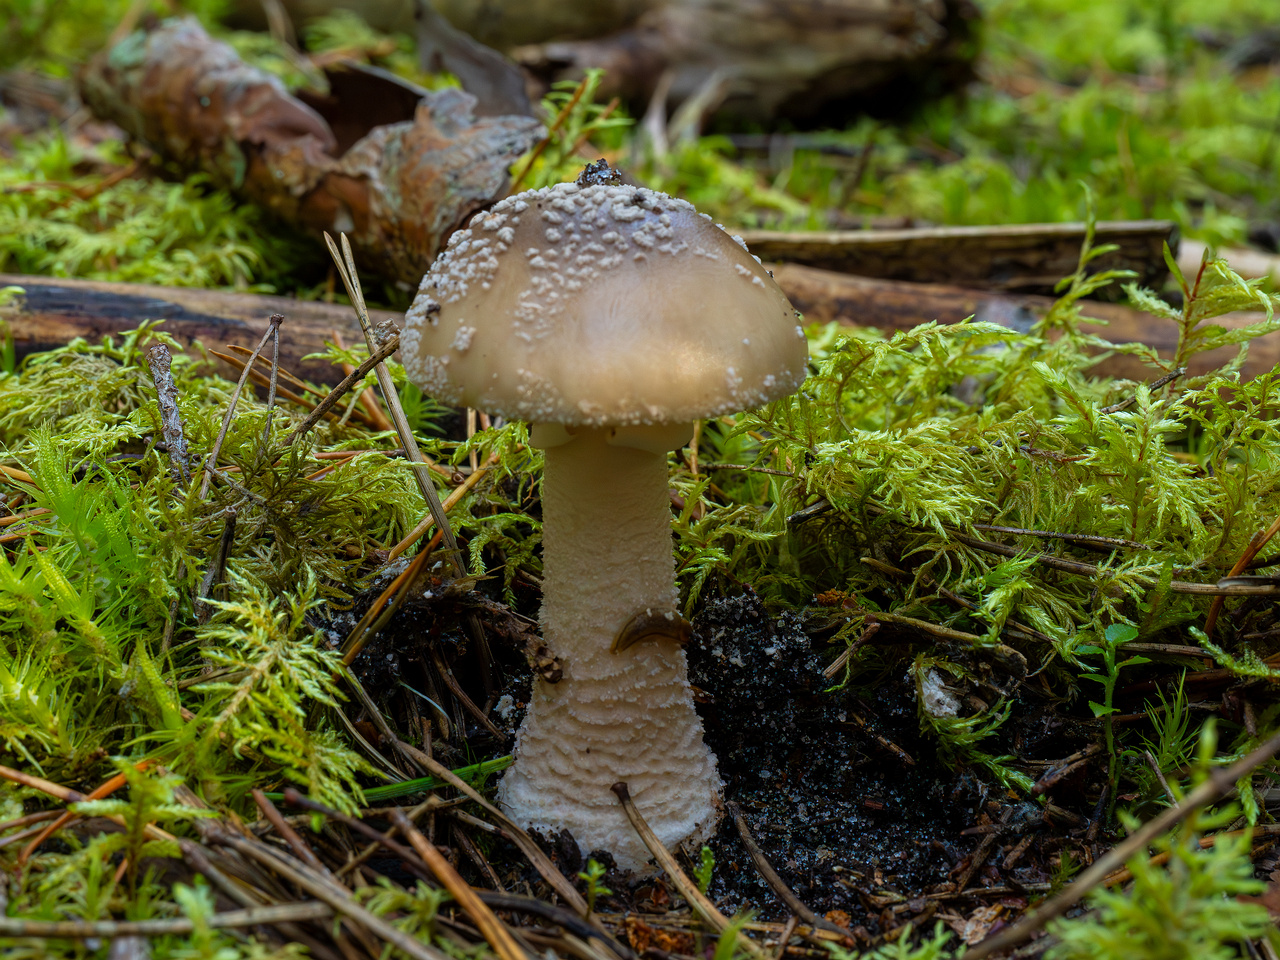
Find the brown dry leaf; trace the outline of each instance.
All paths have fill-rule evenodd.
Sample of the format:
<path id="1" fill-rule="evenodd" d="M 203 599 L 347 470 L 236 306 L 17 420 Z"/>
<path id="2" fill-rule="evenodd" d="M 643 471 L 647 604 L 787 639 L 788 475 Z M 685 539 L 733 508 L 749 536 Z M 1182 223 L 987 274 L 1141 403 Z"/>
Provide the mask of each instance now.
<path id="1" fill-rule="evenodd" d="M 1271 880 L 1260 896 L 1252 896 L 1242 895 L 1237 897 L 1238 902 L 1259 904 L 1265 907 L 1273 921 L 1280 921 L 1280 871 L 1270 874 Z"/>
<path id="2" fill-rule="evenodd" d="M 450 234 L 473 213 L 507 193 L 510 166 L 539 138 L 541 126 L 528 116 L 474 117 L 475 98 L 454 88 L 428 92 L 352 63 L 329 74 L 330 96 L 304 99 L 290 95 L 276 78 L 244 62 L 231 46 L 211 38 L 194 18 L 168 20 L 149 32 L 137 33 L 94 57 L 80 75 L 80 92 L 87 107 L 180 165 L 207 173 L 217 183 L 308 232 L 346 233 L 361 263 L 413 287 Z"/>
<path id="3" fill-rule="evenodd" d="M 829 910 L 825 915 L 825 919 L 838 926 L 847 930 L 851 928 L 852 919 L 850 915 L 845 911 L 837 909 Z"/>
<path id="4" fill-rule="evenodd" d="M 992 928 L 1002 917 L 1006 911 L 1004 904 L 994 904 L 989 906 L 978 908 L 968 917 L 957 921 L 947 917 L 946 921 L 953 931 L 968 945 L 976 944 L 985 938 Z"/>
<path id="5" fill-rule="evenodd" d="M 629 944 L 637 954 L 642 954 L 647 950 L 653 948 L 670 953 L 690 955 L 694 953 L 696 946 L 693 936 L 689 933 L 660 930 L 650 926 L 637 916 L 629 915 L 624 919 L 623 924 Z"/>

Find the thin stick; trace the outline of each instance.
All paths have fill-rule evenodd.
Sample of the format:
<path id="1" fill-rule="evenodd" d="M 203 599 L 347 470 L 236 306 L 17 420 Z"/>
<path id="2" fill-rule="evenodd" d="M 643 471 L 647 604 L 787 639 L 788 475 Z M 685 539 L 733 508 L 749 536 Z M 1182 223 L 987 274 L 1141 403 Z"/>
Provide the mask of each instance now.
<path id="1" fill-rule="evenodd" d="M 410 842 L 413 848 L 463 909 L 472 919 L 486 940 L 502 960 L 526 960 L 526 956 L 509 931 L 438 851 L 408 819 L 398 807 L 391 812 L 391 818 Z"/>
<path id="2" fill-rule="evenodd" d="M 376 599 L 350 633 L 342 648 L 344 665 L 350 666 L 365 646 L 397 610 L 424 566 L 441 536 L 438 532 L 435 539 L 424 548 L 402 572 L 394 578 Z"/>
<path id="3" fill-rule="evenodd" d="M 398 394 L 385 363 L 380 362 L 375 365 L 379 386 L 391 412 L 394 423 L 407 457 L 414 466 L 414 476 L 435 522 L 445 535 L 444 540 L 451 564 L 456 568 L 458 575 L 464 574 L 458 554 L 458 546 L 437 493 L 428 476 L 429 467 L 421 453 L 403 411 L 398 402 Z M 341 255 L 331 236 L 326 231 L 325 240 L 349 296 L 354 306 L 371 355 L 377 352 L 378 346 L 375 342 L 349 243 L 344 233 L 340 237 L 343 246 Z"/>
<path id="4" fill-rule="evenodd" d="M 1280 516 L 1263 532 L 1254 536 L 1239 558 L 1229 571 L 1228 577 L 1236 576 L 1244 571 L 1266 545 L 1280 530 Z M 1204 631 L 1207 636 L 1212 637 L 1217 619 L 1225 602 L 1223 596 L 1216 596 L 1212 602 L 1206 617 Z"/>
<path id="5" fill-rule="evenodd" d="M 30 484 L 34 486 L 36 485 L 34 478 L 28 473 L 19 469 L 0 465 L 0 478 Z"/>
<path id="6" fill-rule="evenodd" d="M 313 386 L 290 372 L 287 368 L 283 368 L 277 362 L 276 366 L 281 377 L 302 391 L 313 395 L 318 398 L 325 396 L 325 391 Z M 250 357 L 253 353 L 248 348 L 235 344 L 228 344 L 227 349 L 246 358 Z M 245 360 L 233 358 L 228 358 L 223 355 L 218 355 L 224 359 L 230 359 L 243 366 Z M 259 357 L 256 362 L 271 365 L 264 359 Z"/>
<path id="7" fill-rule="evenodd" d="M 276 397 L 280 348 L 280 338 L 279 327 L 283 319 L 283 315 L 273 315 L 271 325 L 273 356 L 271 363 L 266 416 L 262 440 L 262 449 L 266 450 L 269 443 Z"/>
<path id="8" fill-rule="evenodd" d="M 212 478 L 212 471 L 216 466 L 217 460 L 231 423 L 238 400 L 255 362 L 276 328 L 278 320 L 284 319 L 281 315 L 277 314 L 271 316 L 270 325 L 252 354 L 250 360 L 245 366 L 233 392 L 219 432 L 211 450 L 204 460 L 204 475 L 198 497 L 203 500 L 207 495 Z"/>
<path id="9" fill-rule="evenodd" d="M 511 841 L 516 844 L 548 883 L 568 906 L 581 915 L 586 916 L 588 912 L 586 901 L 571 883 L 566 879 L 526 832 L 500 810 L 488 801 L 477 791 L 448 768 L 410 745 L 404 743 L 400 749 L 408 748 L 418 763 L 434 776 L 448 783 L 481 806 L 500 823 Z M 589 922 L 596 923 L 593 917 Z"/>
<path id="10" fill-rule="evenodd" d="M 516 193 L 535 163 L 550 143 L 552 138 L 565 122 L 585 92 L 588 81 L 585 79 L 579 83 L 570 99 L 565 105 L 554 120 L 545 137 L 537 144 L 519 173 L 513 177 L 508 193 Z"/>
<path id="11" fill-rule="evenodd" d="M 45 921 L 0 917 L 0 936 L 25 938 L 60 939 L 116 938 L 127 936 L 155 936 L 188 934 L 194 931 L 194 922 L 186 918 L 134 921 Z M 302 921 L 323 919 L 332 915 L 333 909 L 324 903 L 304 902 L 257 907 L 250 909 L 226 911 L 212 914 L 205 923 L 212 928 L 231 928 L 274 924 L 287 921 Z"/>
<path id="12" fill-rule="evenodd" d="M 224 519 L 224 526 L 219 542 L 217 553 L 202 578 L 193 606 L 198 624 L 206 624 L 212 614 L 213 608 L 207 601 L 222 581 L 235 536 L 238 512 L 235 506 L 229 506 L 223 511 Z"/>
<path id="13" fill-rule="evenodd" d="M 813 926 L 825 928 L 852 938 L 852 933 L 836 924 L 821 918 L 796 895 L 776 871 L 766 857 L 752 835 L 737 803 L 730 801 L 725 805 L 733 819 L 744 847 L 762 877 L 791 910 L 795 916 L 803 919 Z M 789 936 L 782 941 L 781 947 L 785 947 L 785 943 Z"/>
<path id="14" fill-rule="evenodd" d="M 251 791 L 254 801 L 275 830 L 289 845 L 296 855 L 311 868 L 327 876 L 333 876 L 329 870 L 284 818 L 275 806 L 260 789 L 256 788 Z"/>
<path id="15" fill-rule="evenodd" d="M 618 797 L 630 822 L 658 864 L 663 869 L 693 910 L 721 935 L 728 930 L 731 923 L 682 871 L 675 859 L 652 830 L 636 807 L 625 782 L 618 782 L 611 789 Z M 739 931 L 737 941 L 743 949 L 759 960 L 763 960 L 767 956 L 761 947 Z"/>
<path id="16" fill-rule="evenodd" d="M 1018 945 L 1028 939 L 1048 922 L 1064 913 L 1099 884 L 1114 870 L 1160 835 L 1170 830 L 1200 807 L 1220 799 L 1233 789 L 1237 781 L 1273 757 L 1280 749 L 1280 733 L 1276 733 L 1252 752 L 1229 767 L 1213 769 L 1206 780 L 1188 794 L 1179 805 L 1170 807 L 1135 831 L 1126 839 L 1099 858 L 1070 885 L 1035 910 L 1024 915 L 1019 921 L 973 947 L 962 956 L 960 960 L 977 960 Z"/>
<path id="17" fill-rule="evenodd" d="M 345 825 L 354 832 L 362 834 L 376 846 L 381 845 L 401 859 L 411 871 L 421 873 L 421 878 L 434 885 L 434 879 L 428 866 L 415 853 L 392 838 L 390 834 L 378 831 L 360 819 L 343 814 L 300 794 L 295 788 L 289 787 L 284 792 L 285 803 L 325 815 L 328 818 Z M 393 824 L 393 830 L 400 829 L 398 824 Z"/>
<path id="18" fill-rule="evenodd" d="M 29 775 L 13 769 L 0 765 L 0 778 L 25 786 L 31 787 L 63 801 L 69 803 L 78 802 L 86 798 L 78 792 L 47 780 Z"/>
<path id="19" fill-rule="evenodd" d="M 789 941 L 795 933 L 799 924 L 799 918 L 793 914 L 788 920 L 787 923 L 779 937 L 775 956 L 775 960 L 781 960 L 785 955 Z"/>
<path id="20" fill-rule="evenodd" d="M 1193 595 L 1222 597 L 1227 596 L 1266 596 L 1280 594 L 1280 585 L 1240 585 L 1220 586 L 1216 584 L 1199 583 L 1174 580 L 1169 583 L 1171 592 Z M 1098 576 L 1100 570 L 1096 565 L 1063 559 L 1042 553 L 1030 555 L 1035 561 L 1051 568 L 1090 577 Z M 975 549 L 1008 557 L 1028 557 L 1025 552 L 1015 547 L 977 539 L 952 531 L 951 536 L 958 541 Z"/>
<path id="21" fill-rule="evenodd" d="M 446 954 L 410 936 L 356 903 L 342 887 L 333 887 L 288 863 L 281 854 L 264 845 L 253 843 L 243 838 L 229 834 L 221 834 L 218 843 L 227 845 L 274 871 L 353 922 L 362 926 L 416 960 L 449 960 Z"/>
<path id="22" fill-rule="evenodd" d="M 846 667 L 855 652 L 862 648 L 881 628 L 880 622 L 872 620 L 864 625 L 864 629 L 860 636 L 841 653 L 823 672 L 824 678 L 829 680 Z"/>
<path id="23" fill-rule="evenodd" d="M 310 431 L 338 400 L 356 384 L 360 382 L 372 369 L 396 352 L 399 346 L 399 335 L 393 335 L 376 351 L 372 354 L 330 391 L 301 423 L 290 432 L 282 442 L 285 447 L 290 446 L 300 437 Z"/>
<path id="24" fill-rule="evenodd" d="M 507 740 L 508 736 L 493 724 L 484 713 L 465 692 L 435 646 L 431 645 L 429 649 L 433 664 L 447 687 L 465 710 L 469 713 L 492 735 L 501 742 Z"/>
<path id="25" fill-rule="evenodd" d="M 457 504 L 470 491 L 498 460 L 498 456 L 494 453 L 485 465 L 479 467 L 467 476 L 465 480 L 451 492 L 442 505 L 442 510 L 446 512 Z M 388 561 L 393 560 L 402 554 L 421 538 L 436 523 L 434 515 L 429 515 L 388 552 Z"/>
<path id="26" fill-rule="evenodd" d="M 1149 545 L 1121 538 L 1115 538 L 1098 535 L 1058 532 L 975 523 L 974 529 L 1017 535 L 1032 536 L 1040 538 L 1053 539 L 1110 547 L 1125 547 L 1135 549 L 1152 549 Z"/>
<path id="27" fill-rule="evenodd" d="M 1155 380 L 1148 385 L 1148 390 L 1153 391 L 1168 384 L 1184 375 L 1186 371 L 1186 367 L 1179 367 Z M 1131 396 L 1123 400 L 1103 408 L 1099 412 L 1103 414 L 1112 414 L 1121 411 L 1136 402 L 1136 396 Z"/>
<path id="28" fill-rule="evenodd" d="M 194 871 L 203 875 L 225 896 L 247 909 L 254 909 L 263 905 L 261 895 L 257 892 L 250 893 L 247 886 L 234 881 L 212 864 L 207 850 L 203 846 L 183 838 L 179 843 L 183 859 Z M 317 941 L 293 922 L 283 921 L 276 924 L 277 928 L 287 939 L 306 944 L 314 955 L 322 960 L 343 960 L 342 955 Z"/>
<path id="29" fill-rule="evenodd" d="M 376 393 L 371 387 L 362 391 L 358 403 L 363 406 L 375 429 L 385 431 L 394 429 L 393 425 L 382 411 L 377 399 Z M 339 349 L 345 349 L 345 344 L 340 332 L 334 328 L 331 332 L 334 344 Z M 344 362 L 342 366 L 345 374 L 350 374 L 353 370 L 352 365 Z"/>
<path id="30" fill-rule="evenodd" d="M 1218 839 L 1227 839 L 1248 833 L 1251 840 L 1263 836 L 1273 836 L 1280 832 L 1280 824 L 1259 824 L 1239 830 L 1227 831 L 1201 837 L 1198 841 L 1198 845 L 1202 850 L 1214 847 Z M 1126 867 L 1106 877 L 1103 886 L 1112 887 L 1129 882 L 1133 877 L 1131 870 Z M 1170 852 L 1166 850 L 1151 856 L 1146 863 L 1152 866 L 1159 866 L 1167 863 L 1170 858 Z"/>
<path id="31" fill-rule="evenodd" d="M 53 822 L 44 828 L 18 856 L 18 865 L 22 866 L 48 837 L 68 824 L 80 818 L 77 814 L 66 811 Z M 124 773 L 117 773 L 82 798 L 82 800 L 95 800 L 107 797 L 125 784 L 126 780 Z M 152 761 L 145 760 L 135 765 L 137 770 L 144 770 L 152 765 Z"/>

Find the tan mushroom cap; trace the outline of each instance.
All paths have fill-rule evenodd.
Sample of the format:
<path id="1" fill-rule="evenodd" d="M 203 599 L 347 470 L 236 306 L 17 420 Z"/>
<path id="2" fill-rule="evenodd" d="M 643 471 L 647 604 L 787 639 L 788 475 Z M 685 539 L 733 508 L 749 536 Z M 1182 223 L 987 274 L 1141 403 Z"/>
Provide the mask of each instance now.
<path id="1" fill-rule="evenodd" d="M 562 184 L 509 197 L 454 234 L 423 280 L 401 336 L 401 354 L 409 377 L 438 399 L 515 419 L 580 426 L 676 423 L 751 408 L 794 391 L 805 377 L 806 345 L 795 311 L 756 257 L 686 202 L 648 189 L 624 186 Z"/>

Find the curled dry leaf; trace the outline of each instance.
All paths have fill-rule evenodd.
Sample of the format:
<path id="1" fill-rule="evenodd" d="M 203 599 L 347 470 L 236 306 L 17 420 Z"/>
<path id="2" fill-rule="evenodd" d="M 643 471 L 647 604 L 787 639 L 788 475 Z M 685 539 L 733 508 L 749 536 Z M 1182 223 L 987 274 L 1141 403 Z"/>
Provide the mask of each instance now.
<path id="1" fill-rule="evenodd" d="M 445 238 L 475 211 L 504 195 L 509 167 L 541 134 L 537 122 L 525 116 L 473 118 L 474 97 L 458 90 L 425 91 L 378 72 L 347 65 L 331 75 L 331 95 L 306 102 L 289 94 L 276 78 L 242 61 L 232 47 L 211 38 L 193 18 L 166 21 L 151 32 L 137 32 L 92 59 L 81 77 L 81 95 L 97 116 L 113 121 L 172 161 L 208 173 L 214 180 L 309 232 L 346 233 L 361 260 L 382 274 L 416 285 Z"/>

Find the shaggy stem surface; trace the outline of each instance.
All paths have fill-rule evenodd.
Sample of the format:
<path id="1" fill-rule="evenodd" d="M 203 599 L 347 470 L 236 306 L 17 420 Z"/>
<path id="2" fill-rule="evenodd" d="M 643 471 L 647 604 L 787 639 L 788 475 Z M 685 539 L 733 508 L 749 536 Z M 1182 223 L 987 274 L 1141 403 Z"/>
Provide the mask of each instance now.
<path id="1" fill-rule="evenodd" d="M 518 737 L 514 764 L 499 788 L 500 801 L 520 824 L 554 835 L 567 827 L 584 854 L 599 848 L 611 852 L 622 869 L 645 871 L 650 855 L 630 825 L 610 786 L 625 780 L 639 809 L 666 846 L 708 838 L 721 812 L 720 779 L 693 706 L 684 650 L 674 642 L 649 639 L 616 654 L 609 649 L 619 630 L 637 613 L 677 614 L 666 456 L 642 450 L 608 445 L 606 430 L 582 430 L 570 442 L 547 449 L 543 488 L 544 599 L 540 618 L 545 642 L 562 663 L 565 675 L 557 684 L 535 680 L 530 707 Z"/>

